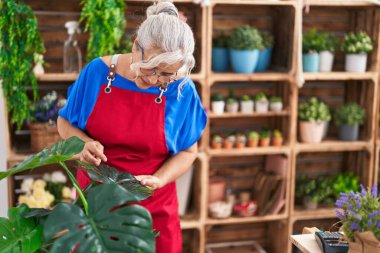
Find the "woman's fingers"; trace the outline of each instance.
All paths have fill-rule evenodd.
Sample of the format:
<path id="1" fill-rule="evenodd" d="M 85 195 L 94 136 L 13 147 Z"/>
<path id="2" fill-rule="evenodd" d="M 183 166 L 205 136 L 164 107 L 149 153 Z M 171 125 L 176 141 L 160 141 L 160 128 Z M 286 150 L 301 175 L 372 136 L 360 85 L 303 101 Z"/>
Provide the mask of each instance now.
<path id="1" fill-rule="evenodd" d="M 96 141 L 88 145 L 88 150 L 95 156 L 105 162 L 107 161 L 107 157 L 104 154 L 104 149 L 103 145 Z"/>
<path id="2" fill-rule="evenodd" d="M 100 158 L 98 158 L 92 154 L 88 151 L 83 151 L 81 157 L 81 161 L 83 161 L 94 165 L 99 166 L 100 162 L 101 162 Z"/>

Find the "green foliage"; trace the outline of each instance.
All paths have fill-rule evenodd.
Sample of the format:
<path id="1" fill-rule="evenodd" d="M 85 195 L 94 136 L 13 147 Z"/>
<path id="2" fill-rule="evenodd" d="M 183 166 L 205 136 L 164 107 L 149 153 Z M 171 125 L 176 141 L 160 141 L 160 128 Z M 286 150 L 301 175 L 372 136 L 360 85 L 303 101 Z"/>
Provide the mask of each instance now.
<path id="1" fill-rule="evenodd" d="M 224 101 L 224 96 L 222 94 L 218 93 L 214 93 L 213 95 L 212 93 L 211 100 L 215 102 L 218 101 Z"/>
<path id="2" fill-rule="evenodd" d="M 320 50 L 323 51 L 327 51 L 334 52 L 338 47 L 338 42 L 335 36 L 332 35 L 328 33 L 325 32 L 320 34 L 321 38 L 321 46 Z"/>
<path id="3" fill-rule="evenodd" d="M 10 208 L 8 211 L 8 218 L 10 219 L 0 217 L 0 252 L 12 252 L 27 253 L 34 252 L 40 248 L 42 244 L 42 226 L 36 223 L 35 218 L 25 218 L 20 215 L 31 210 L 24 203 L 22 206 Z"/>
<path id="4" fill-rule="evenodd" d="M 364 123 L 365 115 L 365 111 L 362 107 L 355 103 L 350 103 L 343 105 L 338 108 L 337 109 L 335 113 L 334 118 L 336 125 L 339 126 L 346 124 L 350 126 L 361 125 Z"/>
<path id="5" fill-rule="evenodd" d="M 228 99 L 227 97 L 226 103 L 229 104 L 237 103 L 239 101 L 234 97 L 229 97 Z"/>
<path id="6" fill-rule="evenodd" d="M 274 138 L 282 138 L 282 134 L 281 131 L 280 131 L 276 129 L 277 130 L 274 130 L 273 134 Z"/>
<path id="7" fill-rule="evenodd" d="M 260 136 L 258 132 L 254 131 L 251 131 L 249 134 L 249 139 L 259 139 Z"/>
<path id="8" fill-rule="evenodd" d="M 252 101 L 252 98 L 248 95 L 244 95 L 241 97 L 241 101 Z"/>
<path id="9" fill-rule="evenodd" d="M 352 54 L 367 53 L 372 51 L 373 49 L 373 43 L 371 39 L 365 32 L 361 31 L 362 32 L 354 33 L 350 33 L 345 35 L 343 44 L 342 45 L 342 50 L 347 54 Z"/>
<path id="10" fill-rule="evenodd" d="M 267 101 L 268 100 L 266 95 L 265 94 L 261 92 L 262 93 L 258 93 L 255 97 L 255 101 Z"/>
<path id="11" fill-rule="evenodd" d="M 131 36 L 124 33 L 120 42 L 120 46 L 115 51 L 116 53 L 123 54 L 132 53 L 133 41 Z"/>
<path id="12" fill-rule="evenodd" d="M 215 37 L 212 42 L 213 48 L 228 48 L 229 40 L 230 40 L 230 36 L 223 34 L 225 33 L 221 33 Z"/>
<path id="13" fill-rule="evenodd" d="M 260 138 L 263 139 L 270 138 L 271 134 L 270 130 L 266 129 L 263 129 L 260 133 Z"/>
<path id="14" fill-rule="evenodd" d="M 261 38 L 262 36 L 263 44 L 263 48 L 261 49 L 273 48 L 274 43 L 274 39 L 273 35 L 266 32 L 260 32 Z"/>
<path id="15" fill-rule="evenodd" d="M 316 28 L 312 28 L 307 32 L 303 34 L 302 46 L 303 48 L 303 53 L 319 52 L 322 50 L 324 42 L 324 36 L 322 33 L 318 32 Z"/>
<path id="16" fill-rule="evenodd" d="M 262 38 L 259 33 L 257 29 L 248 25 L 244 25 L 242 26 L 234 29 L 231 34 L 230 37 L 229 44 L 229 48 L 239 50 L 249 50 L 262 49 L 263 47 L 263 43 Z"/>
<path id="17" fill-rule="evenodd" d="M 330 180 L 330 179 L 322 177 L 318 178 L 308 178 L 305 176 L 301 176 L 296 179 L 296 191 L 295 193 L 297 197 L 302 197 L 300 198 L 306 197 L 310 198 L 312 202 L 317 203 L 319 203 L 323 201 L 328 197 L 331 195 L 332 191 Z"/>
<path id="18" fill-rule="evenodd" d="M 11 122 L 16 124 L 18 129 L 20 129 L 25 119 L 29 119 L 31 116 L 29 109 L 32 102 L 27 95 L 27 91 L 28 87 L 32 87 L 33 95 L 33 99 L 37 100 L 37 81 L 32 70 L 35 63 L 35 53 L 41 54 L 45 51 L 42 39 L 38 30 L 38 26 L 36 17 L 30 7 L 19 1 L 9 0 L 3 0 L 0 4 L 0 80 L 2 80 L 3 93 L 7 101 L 7 107 L 9 112 L 11 112 Z"/>
<path id="19" fill-rule="evenodd" d="M 348 173 L 344 173 L 338 174 L 332 182 L 333 193 L 334 199 L 340 198 L 339 197 L 341 192 L 342 193 L 348 193 L 351 191 L 355 191 L 359 190 L 359 177 L 352 174 L 352 172 L 346 172 Z"/>
<path id="20" fill-rule="evenodd" d="M 271 96 L 270 98 L 270 102 L 273 103 L 277 103 L 282 102 L 282 98 L 281 97 Z"/>
<path id="21" fill-rule="evenodd" d="M 302 121 L 314 122 L 319 121 L 330 121 L 331 119 L 331 114 L 329 108 L 324 102 L 319 100 L 315 97 L 311 97 L 308 101 L 302 102 L 299 104 L 298 113 L 298 118 Z"/>
<path id="22" fill-rule="evenodd" d="M 80 20 L 80 22 L 85 21 L 85 32 L 90 31 L 87 49 L 87 60 L 88 62 L 97 57 L 107 55 L 111 55 L 117 53 L 116 49 L 120 47 L 120 41 L 125 31 L 126 22 L 125 15 L 126 4 L 124 0 L 111 0 L 107 1 L 99 0 L 82 0 L 81 3 L 83 5 Z"/>

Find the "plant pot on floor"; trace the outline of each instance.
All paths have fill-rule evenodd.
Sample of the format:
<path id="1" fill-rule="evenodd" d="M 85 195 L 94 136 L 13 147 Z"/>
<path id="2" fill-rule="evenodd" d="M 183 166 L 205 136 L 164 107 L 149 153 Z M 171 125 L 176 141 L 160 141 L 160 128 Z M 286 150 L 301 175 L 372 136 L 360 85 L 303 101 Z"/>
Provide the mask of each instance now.
<path id="1" fill-rule="evenodd" d="M 322 141 L 324 126 L 323 122 L 316 122 L 300 121 L 299 125 L 300 127 L 300 138 L 301 142 L 308 143 L 319 143 Z"/>
<path id="2" fill-rule="evenodd" d="M 229 55 L 228 48 L 213 48 L 212 51 L 212 70 L 216 72 L 226 72 L 229 66 Z"/>
<path id="3" fill-rule="evenodd" d="M 320 56 L 319 71 L 322 72 L 331 72 L 332 70 L 333 65 L 334 55 L 332 52 L 328 51 L 322 51 L 321 53 L 320 51 Z"/>
<path id="4" fill-rule="evenodd" d="M 262 72 L 267 71 L 271 58 L 272 53 L 272 49 L 271 48 L 267 48 L 263 50 L 261 50 L 259 51 L 259 55 L 258 62 L 256 67 L 255 72 Z"/>
<path id="5" fill-rule="evenodd" d="M 346 54 L 345 61 L 345 71 L 350 72 L 362 73 L 366 72 L 367 60 L 367 54 L 365 53 L 361 53 L 363 54 Z"/>
<path id="6" fill-rule="evenodd" d="M 320 57 L 319 53 L 314 53 L 316 52 L 312 53 L 303 54 L 303 71 L 306 72 L 318 72 L 319 68 Z"/>
<path id="7" fill-rule="evenodd" d="M 340 140 L 349 141 L 354 141 L 358 140 L 359 134 L 359 125 L 349 126 L 351 125 L 346 124 L 339 126 L 339 138 Z"/>
<path id="8" fill-rule="evenodd" d="M 212 106 L 212 110 L 214 114 L 218 114 L 219 115 L 224 113 L 225 102 L 223 101 L 213 101 L 211 105 Z"/>
<path id="9" fill-rule="evenodd" d="M 231 49 L 229 50 L 230 54 L 230 59 L 232 68 L 235 73 L 250 73 L 254 72 L 255 69 L 258 61 L 259 54 L 259 50 L 241 50 Z"/>

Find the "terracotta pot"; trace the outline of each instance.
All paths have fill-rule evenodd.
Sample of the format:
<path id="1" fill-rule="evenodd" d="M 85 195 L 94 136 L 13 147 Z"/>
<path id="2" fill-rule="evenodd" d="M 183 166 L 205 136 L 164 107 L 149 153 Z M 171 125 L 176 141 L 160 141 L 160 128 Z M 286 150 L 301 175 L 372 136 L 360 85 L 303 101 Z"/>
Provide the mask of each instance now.
<path id="1" fill-rule="evenodd" d="M 236 144 L 236 148 L 239 148 L 240 149 L 245 147 L 245 143 L 241 142 L 237 142 Z"/>
<path id="2" fill-rule="evenodd" d="M 260 141 L 260 146 L 263 147 L 268 147 L 270 144 L 270 138 L 261 138 Z"/>
<path id="3" fill-rule="evenodd" d="M 233 143 L 228 141 L 224 141 L 223 144 L 223 148 L 226 149 L 232 149 L 234 145 Z"/>
<path id="4" fill-rule="evenodd" d="M 211 204 L 211 203 L 219 201 L 223 201 L 225 197 L 225 193 L 226 187 L 227 184 L 225 179 L 221 177 L 212 177 L 214 178 L 210 178 L 209 182 L 208 193 L 209 193 L 208 198 L 208 203 Z"/>
<path id="5" fill-rule="evenodd" d="M 283 144 L 283 138 L 281 137 L 277 137 L 279 138 L 273 138 L 272 142 L 272 146 L 282 146 Z"/>
<path id="6" fill-rule="evenodd" d="M 259 139 L 249 139 L 248 142 L 248 147 L 257 147 L 259 143 Z"/>
<path id="7" fill-rule="evenodd" d="M 211 144 L 211 148 L 214 149 L 221 149 L 222 147 L 222 143 L 220 143 L 212 142 Z"/>

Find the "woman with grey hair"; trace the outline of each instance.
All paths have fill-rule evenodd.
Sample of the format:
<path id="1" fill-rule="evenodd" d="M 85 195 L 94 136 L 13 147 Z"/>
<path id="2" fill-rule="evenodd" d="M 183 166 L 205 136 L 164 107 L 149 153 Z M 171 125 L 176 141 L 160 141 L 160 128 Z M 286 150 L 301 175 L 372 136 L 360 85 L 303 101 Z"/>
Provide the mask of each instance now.
<path id="1" fill-rule="evenodd" d="M 75 83 L 70 87 L 67 105 L 59 111 L 58 129 L 62 139 L 77 136 L 85 141 L 85 146 L 79 157 L 80 160 L 97 166 L 103 162 L 122 171 L 126 171 L 136 176 L 140 183 L 154 190 L 154 194 L 140 203 L 149 210 L 153 218 L 153 228 L 161 234 L 156 239 L 156 253 L 181 253 L 182 242 L 175 180 L 190 168 L 197 155 L 197 143 L 205 127 L 207 118 L 193 82 L 188 77 L 195 64 L 194 55 L 194 37 L 190 27 L 179 16 L 177 8 L 171 2 L 161 1 L 149 7 L 146 12 L 147 18 L 138 29 L 132 52 L 128 54 L 101 57 L 93 60 L 83 69 Z M 78 171 L 77 179 L 81 187 L 84 188 L 91 182 L 86 171 Z M 185 70 L 185 75 L 181 77 L 179 70 Z"/>

